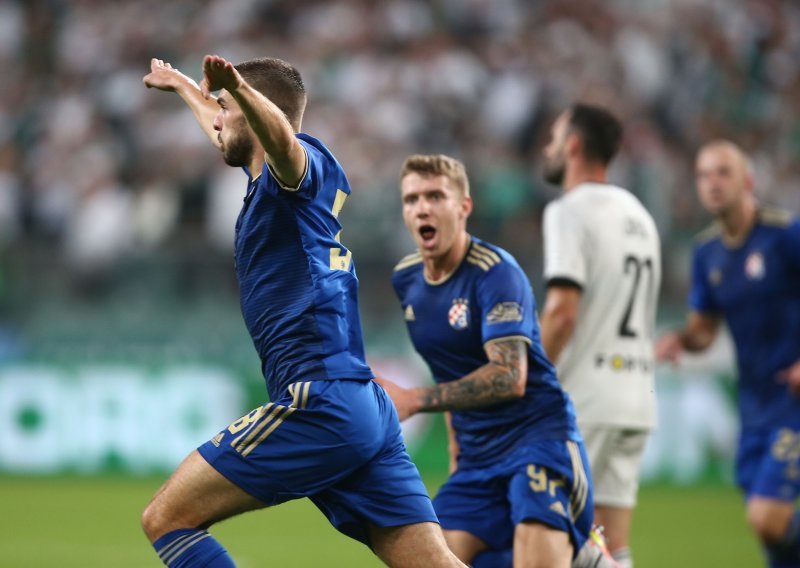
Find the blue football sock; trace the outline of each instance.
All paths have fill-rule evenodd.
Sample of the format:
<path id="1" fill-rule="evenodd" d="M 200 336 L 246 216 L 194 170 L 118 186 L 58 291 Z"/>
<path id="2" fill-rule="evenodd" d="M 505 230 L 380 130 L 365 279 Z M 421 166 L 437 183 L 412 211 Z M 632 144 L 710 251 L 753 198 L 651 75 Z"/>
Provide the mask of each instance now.
<path id="1" fill-rule="evenodd" d="M 796 510 L 791 522 L 783 538 L 778 542 L 770 544 L 765 547 L 768 555 L 770 568 L 800 568 L 800 510 Z"/>
<path id="2" fill-rule="evenodd" d="M 513 564 L 513 549 L 509 548 L 504 550 L 487 550 L 476 555 L 471 565 L 474 568 L 512 568 Z"/>
<path id="3" fill-rule="evenodd" d="M 211 536 L 208 532 L 195 529 L 179 529 L 170 532 L 156 540 L 153 545 L 158 555 L 164 564 L 170 568 L 235 568 L 235 564 L 223 546 Z"/>

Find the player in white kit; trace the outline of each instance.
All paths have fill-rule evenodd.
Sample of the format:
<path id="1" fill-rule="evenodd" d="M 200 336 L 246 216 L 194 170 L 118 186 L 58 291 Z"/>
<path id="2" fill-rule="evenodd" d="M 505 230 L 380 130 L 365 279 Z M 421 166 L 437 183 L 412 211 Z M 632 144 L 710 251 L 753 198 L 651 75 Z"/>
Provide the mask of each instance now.
<path id="1" fill-rule="evenodd" d="M 633 510 L 638 489 L 640 465 L 647 438 L 657 421 L 654 382 L 653 334 L 661 272 L 660 243 L 654 220 L 633 194 L 607 182 L 607 169 L 620 144 L 623 130 L 617 119 L 603 108 L 577 103 L 562 113 L 553 124 L 550 141 L 545 150 L 544 178 L 564 188 L 564 194 L 546 206 L 544 214 L 545 281 L 548 289 L 541 315 L 542 342 L 549 357 L 557 366 L 559 379 L 574 401 L 579 426 L 585 440 L 595 485 L 595 522 L 603 527 L 612 556 L 624 567 L 633 566 L 628 543 Z"/>

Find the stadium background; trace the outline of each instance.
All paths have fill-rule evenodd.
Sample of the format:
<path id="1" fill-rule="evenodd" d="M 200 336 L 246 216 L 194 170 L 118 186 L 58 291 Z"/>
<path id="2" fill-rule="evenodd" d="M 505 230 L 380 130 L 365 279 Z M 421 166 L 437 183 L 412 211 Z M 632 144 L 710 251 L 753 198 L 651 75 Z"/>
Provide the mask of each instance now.
<path id="1" fill-rule="evenodd" d="M 206 0 L 200 1 L 0 0 L 0 377 L 0 566 L 157 566 L 138 528 L 138 512 L 182 455 L 265 396 L 255 354 L 241 320 L 231 260 L 232 225 L 243 195 L 242 175 L 224 165 L 177 97 L 145 90 L 141 82 L 152 56 L 166 59 L 197 80 L 203 54 L 216 52 L 235 61 L 268 54 L 297 64 L 311 93 L 303 129 L 325 140 L 347 170 L 355 192 L 343 210 L 343 241 L 354 253 L 361 283 L 361 307 L 370 362 L 388 377 L 424 382 L 425 370 L 411 352 L 389 281 L 392 265 L 413 246 L 402 227 L 396 184 L 400 161 L 411 152 L 445 152 L 465 160 L 477 205 L 469 230 L 508 249 L 519 259 L 542 298 L 540 221 L 543 205 L 557 193 L 538 176 L 539 154 L 553 116 L 575 98 L 608 105 L 626 122 L 625 145 L 610 174 L 613 181 L 631 189 L 653 213 L 664 241 L 664 276 L 658 325 L 664 328 L 682 319 L 692 236 L 709 221 L 694 197 L 691 160 L 698 144 L 714 136 L 732 137 L 753 156 L 761 198 L 794 211 L 800 210 L 800 121 L 795 110 L 800 103 L 800 4 L 773 0 L 404 0 L 377 3 L 364 0 Z M 677 370 L 659 368 L 660 427 L 647 452 L 643 495 L 633 536 L 638 566 L 758 566 L 760 560 L 730 478 L 736 423 L 730 343 L 722 340 L 711 353 Z M 317 514 L 300 504 L 225 523 L 219 529 L 245 567 L 278 560 L 290 565 L 376 566 L 365 550 L 336 536 Z M 410 446 L 433 492 L 445 474 L 443 429 L 439 420 L 422 418 L 409 427 Z"/>

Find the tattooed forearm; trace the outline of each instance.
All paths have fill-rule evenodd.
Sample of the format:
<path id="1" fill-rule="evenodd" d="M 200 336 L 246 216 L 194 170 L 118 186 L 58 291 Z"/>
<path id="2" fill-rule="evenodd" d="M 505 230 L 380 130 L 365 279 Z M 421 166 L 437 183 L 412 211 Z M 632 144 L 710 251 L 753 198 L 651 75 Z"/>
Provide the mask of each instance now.
<path id="1" fill-rule="evenodd" d="M 489 362 L 461 379 L 421 389 L 420 411 L 464 410 L 501 403 L 523 396 L 527 372 L 527 346 L 524 341 L 517 339 L 509 339 L 487 345 L 486 350 Z"/>

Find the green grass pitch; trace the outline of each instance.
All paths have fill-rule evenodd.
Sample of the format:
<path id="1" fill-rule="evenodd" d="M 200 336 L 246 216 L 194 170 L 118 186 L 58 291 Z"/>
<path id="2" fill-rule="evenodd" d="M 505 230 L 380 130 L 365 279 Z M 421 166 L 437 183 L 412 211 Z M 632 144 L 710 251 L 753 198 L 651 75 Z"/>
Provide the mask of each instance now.
<path id="1" fill-rule="evenodd" d="M 119 568 L 157 567 L 161 565 L 141 532 L 138 515 L 163 480 L 153 478 L 139 479 L 110 477 L 92 478 L 38 478 L 0 477 L 0 568 L 87 568 L 112 566 Z M 633 546 L 637 568 L 714 567 L 746 568 L 763 566 L 758 546 L 745 525 L 742 501 L 734 488 L 717 486 L 680 488 L 659 486 L 642 488 L 634 525 Z M 309 501 L 305 500 L 245 515 L 214 527 L 212 531 L 230 550 L 240 568 L 253 568 L 262 566 L 331 567 L 376 567 L 381 565 L 365 547 L 337 534 Z M 439 478 L 430 480 L 432 489 L 438 486 Z"/>

